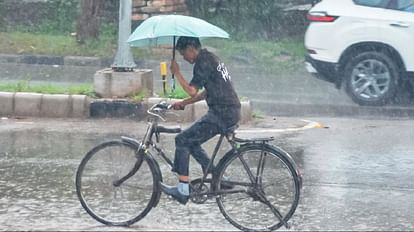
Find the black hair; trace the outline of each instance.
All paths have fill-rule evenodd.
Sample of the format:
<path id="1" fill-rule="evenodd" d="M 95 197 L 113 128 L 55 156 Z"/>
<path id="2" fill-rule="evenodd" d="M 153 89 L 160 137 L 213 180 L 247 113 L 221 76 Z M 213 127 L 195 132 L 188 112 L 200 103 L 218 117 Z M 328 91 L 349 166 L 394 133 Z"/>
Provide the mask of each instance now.
<path id="1" fill-rule="evenodd" d="M 201 48 L 201 44 L 199 39 L 196 37 L 192 37 L 180 36 L 176 44 L 176 49 L 178 50 L 182 50 L 188 47 L 193 47 L 197 49 Z"/>

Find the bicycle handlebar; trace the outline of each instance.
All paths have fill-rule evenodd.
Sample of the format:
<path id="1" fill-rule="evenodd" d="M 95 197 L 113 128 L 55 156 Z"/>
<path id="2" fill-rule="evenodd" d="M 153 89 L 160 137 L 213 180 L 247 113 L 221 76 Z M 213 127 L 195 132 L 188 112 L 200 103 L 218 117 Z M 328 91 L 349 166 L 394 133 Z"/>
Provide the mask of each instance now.
<path id="1" fill-rule="evenodd" d="M 162 101 L 160 102 L 155 104 L 149 109 L 147 111 L 148 114 L 155 116 L 159 118 L 164 121 L 166 121 L 161 115 L 165 113 L 166 111 L 171 109 L 172 107 L 172 105 L 167 103 L 166 101 Z"/>

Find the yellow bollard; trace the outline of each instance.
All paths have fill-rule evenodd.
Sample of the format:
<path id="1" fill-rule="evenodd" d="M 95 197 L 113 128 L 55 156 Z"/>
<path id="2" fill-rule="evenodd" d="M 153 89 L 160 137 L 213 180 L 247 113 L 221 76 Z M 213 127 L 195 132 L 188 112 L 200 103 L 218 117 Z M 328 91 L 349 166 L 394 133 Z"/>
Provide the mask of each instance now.
<path id="1" fill-rule="evenodd" d="M 165 97 L 167 94 L 166 89 L 166 85 L 167 79 L 166 81 L 167 71 L 167 63 L 165 62 L 160 62 L 160 73 L 162 77 L 163 90 Z"/>

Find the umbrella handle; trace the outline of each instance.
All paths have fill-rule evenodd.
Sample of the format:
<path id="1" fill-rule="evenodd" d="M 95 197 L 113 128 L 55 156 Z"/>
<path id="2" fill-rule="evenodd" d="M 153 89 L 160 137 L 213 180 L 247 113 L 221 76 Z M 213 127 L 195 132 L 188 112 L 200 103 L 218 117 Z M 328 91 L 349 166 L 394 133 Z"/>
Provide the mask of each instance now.
<path id="1" fill-rule="evenodd" d="M 173 54 L 172 54 L 173 56 L 173 60 L 175 60 L 175 48 L 176 40 L 176 36 L 173 36 Z M 172 90 L 174 93 L 175 89 L 175 81 L 174 74 L 172 74 Z"/>

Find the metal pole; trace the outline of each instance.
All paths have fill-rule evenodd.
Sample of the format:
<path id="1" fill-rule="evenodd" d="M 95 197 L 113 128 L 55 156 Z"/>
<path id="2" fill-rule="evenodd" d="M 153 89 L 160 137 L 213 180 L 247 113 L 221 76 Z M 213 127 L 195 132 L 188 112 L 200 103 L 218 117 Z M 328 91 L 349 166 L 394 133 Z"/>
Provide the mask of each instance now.
<path id="1" fill-rule="evenodd" d="M 173 39 L 173 60 L 175 60 L 175 54 L 176 50 L 175 46 L 176 42 L 176 36 L 174 36 Z M 175 81 L 174 74 L 172 74 L 172 92 L 176 91 L 175 90 Z"/>
<path id="2" fill-rule="evenodd" d="M 167 63 L 165 62 L 161 62 L 160 65 L 160 73 L 162 77 L 162 81 L 164 96 L 165 97 L 167 96 L 166 85 L 167 79 L 166 81 L 167 71 Z"/>
<path id="3" fill-rule="evenodd" d="M 133 57 L 128 44 L 127 41 L 131 33 L 131 26 L 132 4 L 132 0 L 120 0 L 119 17 L 119 25 L 118 48 L 114 62 L 111 68 L 115 71 L 122 72 L 131 72 L 136 65 L 133 59 Z"/>

